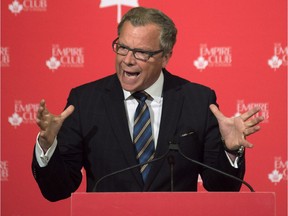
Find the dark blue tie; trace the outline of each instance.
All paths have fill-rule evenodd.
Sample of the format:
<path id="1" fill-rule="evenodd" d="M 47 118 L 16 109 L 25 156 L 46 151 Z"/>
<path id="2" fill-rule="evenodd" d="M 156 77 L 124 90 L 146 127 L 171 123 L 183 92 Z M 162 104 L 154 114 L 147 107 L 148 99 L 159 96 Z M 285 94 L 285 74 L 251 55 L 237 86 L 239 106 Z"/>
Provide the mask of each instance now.
<path id="1" fill-rule="evenodd" d="M 154 145 L 154 140 L 152 135 L 152 131 L 150 115 L 148 107 L 146 103 L 147 102 L 145 102 L 149 95 L 145 92 L 134 92 L 133 96 L 138 102 L 139 103 L 135 113 L 134 119 L 133 142 L 134 142 L 137 153 L 137 157 L 136 157 L 140 164 L 149 161 L 151 161 L 154 157 L 155 148 Z M 141 167 L 141 171 L 144 183 L 145 183 L 146 180 L 151 166 L 150 164 L 146 164 Z"/>

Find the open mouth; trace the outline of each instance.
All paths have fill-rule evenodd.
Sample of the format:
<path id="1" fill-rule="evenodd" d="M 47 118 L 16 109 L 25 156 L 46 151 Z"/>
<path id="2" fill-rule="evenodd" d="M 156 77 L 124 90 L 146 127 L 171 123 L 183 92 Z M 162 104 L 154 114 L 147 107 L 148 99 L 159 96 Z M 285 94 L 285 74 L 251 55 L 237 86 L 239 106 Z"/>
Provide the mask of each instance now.
<path id="1" fill-rule="evenodd" d="M 141 73 L 139 72 L 132 72 L 124 71 L 125 76 L 130 77 L 136 77 Z"/>

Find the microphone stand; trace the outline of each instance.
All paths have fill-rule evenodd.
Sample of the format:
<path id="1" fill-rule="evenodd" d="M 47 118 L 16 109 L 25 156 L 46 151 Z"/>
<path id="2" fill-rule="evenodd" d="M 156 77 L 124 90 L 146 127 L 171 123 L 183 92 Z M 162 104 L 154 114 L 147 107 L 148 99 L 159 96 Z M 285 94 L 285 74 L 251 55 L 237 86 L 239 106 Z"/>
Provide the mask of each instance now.
<path id="1" fill-rule="evenodd" d="M 170 166 L 170 178 L 171 192 L 175 191 L 174 190 L 174 171 L 175 159 L 173 155 L 169 155 L 167 159 L 168 159 L 168 163 Z M 169 150 L 171 150 L 170 147 Z"/>
<path id="2" fill-rule="evenodd" d="M 98 180 L 95 184 L 92 191 L 95 192 L 97 192 L 97 188 L 99 184 L 100 183 L 105 179 L 114 175 L 116 175 L 120 173 L 128 171 L 133 169 L 136 168 L 142 167 L 144 165 L 156 162 L 161 160 L 167 156 L 170 151 L 169 147 L 168 150 L 161 156 L 152 160 L 137 164 L 120 170 L 118 170 L 107 175 L 105 175 Z"/>
<path id="3" fill-rule="evenodd" d="M 175 143 L 169 142 L 169 150 L 173 150 L 178 152 L 180 155 L 189 161 L 196 164 L 206 168 L 214 171 L 228 177 L 233 179 L 239 182 L 240 182 L 249 188 L 251 192 L 255 192 L 255 191 L 252 186 L 245 181 L 239 178 L 227 173 L 212 167 L 198 161 L 192 159 L 188 157 L 183 153 L 179 147 L 179 145 Z"/>
<path id="4" fill-rule="evenodd" d="M 161 160 L 166 157 L 169 153 L 171 151 L 176 151 L 184 158 L 191 162 L 211 170 L 228 177 L 242 183 L 243 184 L 249 188 L 251 192 L 255 192 L 255 191 L 252 186 L 245 181 L 239 178 L 227 173 L 207 165 L 198 161 L 192 159 L 188 157 L 182 152 L 177 143 L 172 143 L 170 140 L 169 145 L 169 147 L 165 153 L 161 156 L 150 161 L 148 161 L 131 166 L 120 170 L 118 170 L 109 174 L 105 175 L 98 180 L 95 184 L 93 188 L 92 192 L 97 192 L 98 185 L 105 179 L 112 176 L 137 168 L 144 166 L 142 165 L 153 163 Z M 173 155 L 169 155 L 168 158 L 168 162 L 170 166 L 170 178 L 171 190 L 173 193 L 174 189 L 174 171 L 175 159 Z"/>

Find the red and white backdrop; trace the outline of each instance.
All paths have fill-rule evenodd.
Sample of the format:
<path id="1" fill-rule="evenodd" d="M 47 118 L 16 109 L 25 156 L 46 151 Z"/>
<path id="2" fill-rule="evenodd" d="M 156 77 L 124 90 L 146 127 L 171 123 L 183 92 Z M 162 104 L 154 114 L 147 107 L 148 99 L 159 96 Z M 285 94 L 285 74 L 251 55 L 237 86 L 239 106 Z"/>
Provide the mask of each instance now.
<path id="1" fill-rule="evenodd" d="M 98 0 L 73 1 L 67 0 L 1 0 L 1 157 L 0 161 L 1 181 L 1 216 L 69 215 L 70 199 L 52 203 L 43 198 L 32 176 L 30 166 L 35 138 L 38 131 L 35 121 L 39 101 L 44 97 L 51 112 L 60 113 L 64 107 L 70 88 L 114 73 L 114 54 L 111 48 L 111 43 L 117 36 L 117 25 L 121 16 L 131 8 L 137 6 L 154 7 L 162 10 L 174 20 L 179 32 L 173 56 L 167 68 L 173 73 L 195 82 L 210 86 L 216 91 L 221 109 L 227 116 L 233 116 L 257 106 L 261 107 L 260 115 L 265 116 L 261 131 L 248 139 L 255 144 L 254 149 L 247 149 L 247 172 L 245 179 L 258 191 L 276 192 L 277 216 L 287 215 L 287 95 L 287 0 L 244 0 L 240 1 L 222 0 Z M 85 191 L 85 180 L 78 190 Z M 204 190 L 199 180 L 199 191 Z M 244 185 L 240 191 L 249 191 Z"/>

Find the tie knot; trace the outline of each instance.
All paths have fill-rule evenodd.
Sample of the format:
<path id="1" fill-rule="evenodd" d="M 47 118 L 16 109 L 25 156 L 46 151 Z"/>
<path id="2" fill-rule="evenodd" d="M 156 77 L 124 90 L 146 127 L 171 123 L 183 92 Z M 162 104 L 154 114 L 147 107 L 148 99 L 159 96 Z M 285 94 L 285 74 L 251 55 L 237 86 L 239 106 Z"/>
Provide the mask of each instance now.
<path id="1" fill-rule="evenodd" d="M 149 96 L 149 94 L 144 91 L 141 91 L 133 93 L 133 97 L 138 101 L 145 102 L 146 100 Z"/>

